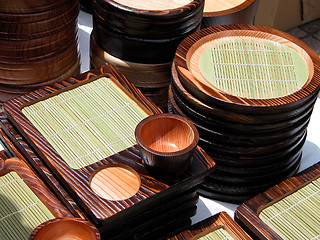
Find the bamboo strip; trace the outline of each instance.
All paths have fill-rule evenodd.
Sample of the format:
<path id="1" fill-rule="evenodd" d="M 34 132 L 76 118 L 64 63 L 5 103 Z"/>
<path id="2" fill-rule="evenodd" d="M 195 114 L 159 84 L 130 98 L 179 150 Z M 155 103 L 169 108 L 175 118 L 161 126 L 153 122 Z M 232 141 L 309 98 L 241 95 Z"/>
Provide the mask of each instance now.
<path id="1" fill-rule="evenodd" d="M 216 230 L 209 233 L 202 237 L 198 238 L 196 237 L 192 239 L 203 240 L 231 240 L 235 239 L 223 228 L 221 227 L 217 229 Z"/>
<path id="2" fill-rule="evenodd" d="M 298 53 L 286 46 L 269 40 L 249 37 L 233 38 L 235 37 L 226 37 L 212 42 L 211 46 L 204 50 L 200 57 L 200 71 L 208 82 L 217 88 L 232 95 L 249 98 L 258 99 L 266 99 L 280 97 L 288 95 L 302 88 L 308 78 L 308 72 L 306 63 Z M 209 67 L 207 62 L 212 63 Z"/>
<path id="3" fill-rule="evenodd" d="M 46 221 L 55 218 L 52 214 L 24 182 L 14 171 L 0 177 L 0 229 L 3 229 L 5 234 L 1 235 L 1 239 L 7 240 L 14 240 L 27 239 L 35 227 Z"/>
<path id="4" fill-rule="evenodd" d="M 134 131 L 135 127 L 143 118 L 147 117 L 147 113 L 142 110 L 130 97 L 108 78 L 103 77 L 91 82 L 61 93 L 52 97 L 23 108 L 23 112 L 68 164 L 74 168 L 80 168 L 84 167 L 125 149 L 135 144 Z"/>
<path id="5" fill-rule="evenodd" d="M 284 239 L 316 239 L 320 237 L 320 217 L 317 213 L 320 205 L 320 182 L 318 178 L 308 184 L 270 206 L 262 210 L 258 217 L 269 226 L 280 236 Z"/>

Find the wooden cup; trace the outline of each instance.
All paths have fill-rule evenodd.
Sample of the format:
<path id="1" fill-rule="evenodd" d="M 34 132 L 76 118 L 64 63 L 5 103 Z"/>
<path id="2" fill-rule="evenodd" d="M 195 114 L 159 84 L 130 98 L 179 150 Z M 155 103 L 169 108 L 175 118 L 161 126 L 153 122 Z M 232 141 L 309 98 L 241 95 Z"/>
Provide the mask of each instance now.
<path id="1" fill-rule="evenodd" d="M 180 173 L 186 169 L 190 164 L 191 158 L 199 140 L 199 135 L 197 130 L 193 124 L 187 119 L 177 115 L 171 114 L 159 114 L 150 116 L 141 121 L 137 126 L 135 132 L 136 139 L 140 153 L 144 161 L 145 166 L 159 173 L 170 173 L 168 174 Z"/>

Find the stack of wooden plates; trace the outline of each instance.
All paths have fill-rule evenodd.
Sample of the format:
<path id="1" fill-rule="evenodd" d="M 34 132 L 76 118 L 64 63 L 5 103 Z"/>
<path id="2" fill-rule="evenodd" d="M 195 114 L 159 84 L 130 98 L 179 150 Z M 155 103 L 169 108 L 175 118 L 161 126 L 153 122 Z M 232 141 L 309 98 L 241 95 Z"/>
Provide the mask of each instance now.
<path id="1" fill-rule="evenodd" d="M 115 0 L 93 0 L 93 29 L 91 39 L 91 50 L 90 57 L 92 69 L 98 67 L 103 63 L 109 63 L 116 67 L 133 83 L 162 109 L 165 109 L 167 105 L 167 92 L 170 79 L 170 70 L 173 57 L 179 43 L 186 37 L 200 28 L 203 10 L 204 0 L 198 0 L 169 1 L 169 0 L 159 2 L 155 0 L 141 1 Z"/>
<path id="2" fill-rule="evenodd" d="M 315 52 L 303 42 L 285 33 L 269 28 L 247 25 L 231 25 L 208 28 L 201 30 L 187 38 L 179 45 L 174 60 L 172 71 L 172 82 L 169 93 L 169 111 L 178 114 L 188 117 L 197 127 L 200 135 L 200 144 L 217 163 L 217 170 L 207 178 L 205 182 L 200 187 L 200 192 L 207 197 L 234 202 L 241 202 L 282 180 L 290 176 L 298 170 L 301 156 L 301 149 L 305 140 L 307 127 L 319 89 L 319 58 Z"/>
<path id="3" fill-rule="evenodd" d="M 0 90 L 1 96 L 0 101 L 4 101 L 11 98 L 47 84 L 63 80 L 72 75 L 79 73 L 80 69 L 79 64 L 79 59 L 77 47 L 77 18 L 79 11 L 79 4 L 77 0 L 64 0 L 54 1 L 50 0 L 42 1 L 18 0 L 20 1 L 8 1 L 0 6 L 0 21 L 1 25 L 0 36 Z"/>
<path id="4" fill-rule="evenodd" d="M 253 24 L 258 5 L 259 0 L 206 0 L 205 2 L 201 28 L 205 28 L 219 25 L 236 24 Z"/>
<path id="5" fill-rule="evenodd" d="M 9 134 L 16 126 L 20 133 L 14 135 L 15 143 L 30 162 L 31 166 L 37 166 L 37 156 L 41 156 L 41 162 L 45 163 L 54 176 L 62 182 L 67 192 L 83 210 L 86 217 L 92 221 L 102 234 L 102 238 L 119 239 L 154 239 L 165 235 L 191 223 L 190 217 L 196 213 L 196 204 L 198 200 L 198 195 L 195 188 L 208 174 L 212 173 L 215 163 L 199 146 L 195 151 L 191 165 L 185 172 L 177 176 L 159 176 L 148 172 L 142 161 L 139 151 L 135 146 L 134 131 L 137 124 L 144 118 L 152 114 L 162 113 L 159 109 L 142 95 L 140 91 L 111 65 L 104 65 L 103 67 L 46 87 L 26 95 L 10 100 L 4 104 L 10 122 L 5 125 Z M 48 185 L 51 179 L 46 179 Z M 25 136 L 24 140 L 21 135 Z"/>

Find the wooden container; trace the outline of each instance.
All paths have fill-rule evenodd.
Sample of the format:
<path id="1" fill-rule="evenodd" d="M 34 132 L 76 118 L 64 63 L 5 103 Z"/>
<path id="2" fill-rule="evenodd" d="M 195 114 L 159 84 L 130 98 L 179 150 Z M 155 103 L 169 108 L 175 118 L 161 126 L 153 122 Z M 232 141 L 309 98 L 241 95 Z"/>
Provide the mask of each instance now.
<path id="1" fill-rule="evenodd" d="M 175 51 L 180 41 L 193 32 L 199 29 L 202 16 L 203 4 L 202 0 L 185 1 L 180 3 L 176 2 L 165 1 L 160 4 L 157 1 L 139 2 L 104 0 L 93 1 L 93 35 L 99 46 L 105 51 L 117 58 L 127 61 L 141 63 L 155 64 L 171 62 Z"/>
<path id="2" fill-rule="evenodd" d="M 319 198 L 318 188 L 319 176 L 319 162 L 293 177 L 283 181 L 271 188 L 240 205 L 237 209 L 235 214 L 235 218 L 238 223 L 248 229 L 253 236 L 262 239 L 285 239 L 295 237 L 312 239 L 315 236 L 319 234 L 319 221 L 316 220 L 318 216 L 313 208 L 318 209 L 320 203 L 316 200 Z"/>
<path id="3" fill-rule="evenodd" d="M 161 112 L 152 104 L 131 84 L 117 71 L 111 65 L 105 65 L 104 67 L 65 81 L 44 88 L 5 103 L 5 108 L 9 115 L 10 120 L 33 148 L 54 174 L 63 184 L 68 192 L 84 210 L 84 212 L 101 232 L 106 232 L 123 228 L 121 224 L 131 219 L 143 220 L 138 217 L 153 209 L 160 204 L 163 204 L 187 192 L 197 185 L 208 174 L 212 171 L 215 164 L 213 160 L 207 156 L 201 148 L 196 149 L 191 166 L 179 179 L 175 178 L 165 179 L 158 177 L 151 176 L 144 167 L 138 151 L 129 140 L 131 136 L 123 135 L 118 131 L 129 135 L 130 130 L 129 123 L 134 124 L 133 114 L 140 114 L 144 116 Z M 77 152 L 76 148 L 62 152 L 60 148 L 64 146 L 70 146 L 71 142 L 57 146 L 61 141 L 50 141 L 53 136 L 62 133 L 72 134 L 74 127 L 68 128 L 61 132 L 60 130 L 51 136 L 46 135 L 51 132 L 46 132 L 29 117 L 33 115 L 25 112 L 36 106 L 69 94 L 74 95 L 71 99 L 73 103 L 67 106 L 72 107 L 77 99 L 75 93 L 93 85 L 105 82 L 106 86 L 101 86 L 79 95 L 87 99 L 84 103 L 91 106 L 78 109 L 82 111 L 91 108 L 93 112 L 101 111 L 102 115 L 92 118 L 97 120 L 102 117 L 108 117 L 107 124 L 100 125 L 96 121 L 93 126 L 89 120 L 85 122 L 90 124 L 95 136 L 99 136 L 98 129 L 112 128 L 118 134 L 107 134 L 102 139 L 102 146 L 108 146 L 107 140 L 120 136 L 119 145 L 128 141 L 124 146 L 120 146 L 123 150 L 113 155 L 96 155 L 97 151 L 90 151 L 91 155 L 84 154 L 78 162 L 71 162 L 68 157 L 69 153 Z M 94 190 L 96 185 L 100 190 L 102 186 L 110 186 L 104 182 L 110 178 L 109 171 L 117 171 L 128 176 L 132 181 L 123 184 L 127 187 L 139 186 L 138 190 L 132 191 L 130 197 L 126 195 L 121 197 L 122 191 L 114 192 L 118 200 L 110 200 L 103 192 L 112 194 L 111 190 L 100 191 Z M 122 107 L 116 106 L 111 107 L 106 104 L 93 103 L 98 95 L 99 98 L 110 98 L 108 104 L 115 104 L 112 99 L 116 98 L 121 100 Z M 189 212 L 180 219 L 178 223 L 182 221 L 187 221 L 194 212 L 193 208 L 187 208 Z M 87 146 L 93 146 L 86 137 L 86 146 L 77 149 L 88 151 Z M 108 94 L 104 93 L 107 86 L 118 89 Z M 122 186 L 121 181 L 113 178 L 112 181 L 118 184 L 117 190 Z M 83 114 L 76 113 L 81 119 L 89 113 Z M 79 131 L 78 133 L 80 142 L 84 142 Z M 66 114 L 58 114 L 57 120 Z M 125 116 L 121 119 L 118 114 Z M 126 115 L 120 110 L 125 110 Z M 147 223 L 152 223 L 150 218 Z M 117 149 L 115 144 L 112 148 Z M 72 139 L 68 137 L 63 140 Z M 73 135 L 78 142 L 76 135 Z M 131 229 L 139 226 L 135 225 Z M 43 127 L 50 126 L 45 124 Z"/>
<path id="4" fill-rule="evenodd" d="M 220 0 L 207 0 L 204 5 L 203 16 L 201 26 L 202 30 L 204 28 L 211 27 L 219 25 L 236 24 L 253 24 L 255 15 L 257 10 L 259 0 L 226 0 L 228 1 Z"/>
<path id="5" fill-rule="evenodd" d="M 70 77 L 71 75 L 78 74 L 80 70 L 77 42 L 77 24 L 76 22 L 79 11 L 79 2 L 74 0 L 54 1 L 47 1 L 39 3 L 33 3 L 26 1 L 21 1 L 13 3 L 7 3 L 0 7 L 0 23 L 4 26 L 0 31 L 0 89 L 2 102 L 41 86 Z"/>
<path id="6" fill-rule="evenodd" d="M 39 225 L 32 233 L 29 238 L 29 240 L 35 240 L 58 239 L 69 239 L 90 240 L 101 240 L 100 234 L 98 231 L 90 222 L 75 218 L 55 218 Z"/>

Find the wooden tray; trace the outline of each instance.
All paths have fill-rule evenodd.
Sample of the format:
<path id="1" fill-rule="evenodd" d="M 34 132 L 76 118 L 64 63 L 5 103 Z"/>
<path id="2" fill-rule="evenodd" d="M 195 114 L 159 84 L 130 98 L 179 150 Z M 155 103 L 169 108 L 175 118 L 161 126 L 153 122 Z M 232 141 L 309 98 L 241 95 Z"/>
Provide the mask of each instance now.
<path id="1" fill-rule="evenodd" d="M 46 139 L 34 126 L 21 111 L 24 106 L 32 104 L 42 99 L 48 99 L 54 95 L 61 92 L 77 88 L 79 85 L 94 81 L 103 75 L 109 77 L 142 109 L 149 114 L 161 112 L 151 103 L 131 84 L 117 71 L 111 65 L 106 65 L 98 69 L 96 69 L 63 82 L 49 86 L 5 103 L 4 107 L 8 114 L 9 119 L 34 150 L 49 167 L 62 183 L 68 192 L 84 210 L 85 214 L 99 227 L 103 226 L 107 229 L 112 229 L 118 221 L 136 216 L 186 191 L 202 181 L 204 176 L 212 172 L 215 163 L 202 149 L 198 148 L 194 155 L 191 166 L 184 174 L 174 178 L 163 180 L 157 179 L 150 175 L 144 167 L 142 163 L 138 150 L 133 146 L 126 149 L 116 154 L 93 163 L 90 165 L 77 169 L 71 168 Z M 98 196 L 90 187 L 90 180 L 96 172 L 109 166 L 117 166 L 124 165 L 140 179 L 141 183 L 138 192 L 128 199 L 124 200 L 111 201 Z"/>
<path id="2" fill-rule="evenodd" d="M 281 206 L 278 204 L 283 204 L 286 200 L 288 205 L 284 207 L 281 212 L 270 215 L 272 222 L 272 218 L 276 220 L 280 216 L 284 217 L 283 221 L 296 237 L 301 237 L 287 221 L 294 223 L 294 222 L 298 222 L 302 223 L 302 220 L 308 213 L 318 217 L 318 214 L 314 211 L 318 211 L 319 203 L 313 202 L 314 198 L 311 198 L 317 196 L 319 191 L 317 192 L 311 192 L 298 200 L 295 197 L 297 193 L 305 191 L 306 187 L 312 185 L 314 181 L 319 178 L 320 167 L 320 163 L 317 163 L 293 177 L 287 179 L 264 192 L 259 194 L 241 205 L 237 209 L 235 215 L 237 222 L 244 226 L 260 239 L 283 239 L 276 228 L 268 226 L 260 215 L 264 211 L 269 207 Z M 317 210 L 311 211 L 304 206 L 305 202 L 313 203 Z M 293 212 L 299 207 L 301 207 L 301 212 L 298 217 L 292 217 Z M 314 228 L 318 231 L 320 228 L 319 220 Z M 290 203 L 289 198 L 295 198 L 294 203 Z M 303 226 L 300 226 L 298 232 L 302 232 Z M 309 239 L 314 238 L 311 236 L 306 237 Z M 312 233 L 311 227 L 308 232 Z M 288 213 L 289 212 L 286 216 L 284 214 Z"/>
<path id="3" fill-rule="evenodd" d="M 1 194 L 0 201 L 0 229 L 7 229 L 1 233 L 1 239 L 26 239 L 38 225 L 48 220 L 58 217 L 74 217 L 37 175 L 25 162 L 20 159 L 15 157 L 4 159 L 5 153 L 1 151 L 0 164 L 0 190 Z"/>
<path id="4" fill-rule="evenodd" d="M 252 239 L 229 215 L 225 212 L 221 212 L 200 222 L 194 225 L 180 233 L 173 236 L 167 239 L 174 240 L 200 239 Z M 218 230 L 222 231 L 227 235 L 221 236 L 214 236 L 217 238 L 211 238 L 208 236 Z"/>

